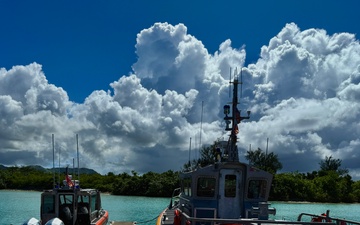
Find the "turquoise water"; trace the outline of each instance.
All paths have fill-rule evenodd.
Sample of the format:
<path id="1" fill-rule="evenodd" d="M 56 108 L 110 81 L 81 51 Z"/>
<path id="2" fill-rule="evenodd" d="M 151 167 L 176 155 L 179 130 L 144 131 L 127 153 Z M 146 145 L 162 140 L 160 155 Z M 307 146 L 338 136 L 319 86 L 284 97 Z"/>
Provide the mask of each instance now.
<path id="1" fill-rule="evenodd" d="M 143 224 L 150 224 L 155 225 L 155 220 L 151 219 L 157 218 L 157 217 L 166 207 L 170 203 L 170 198 L 154 198 L 146 197 L 124 196 L 102 195 L 102 204 L 103 208 L 109 211 L 110 221 L 137 221 L 138 223 L 142 223 L 145 221 L 152 220 Z"/>
<path id="2" fill-rule="evenodd" d="M 316 214 L 318 215 L 326 212 L 326 210 L 330 210 L 329 216 L 331 217 L 344 218 L 348 220 L 360 221 L 360 204 L 343 204 L 321 203 L 292 203 L 276 202 L 272 202 L 270 206 L 276 208 L 276 215 L 272 218 L 279 219 L 285 219 L 295 221 L 300 213 L 305 213 Z"/>
<path id="3" fill-rule="evenodd" d="M 149 225 L 155 225 L 155 220 L 153 220 L 169 203 L 169 198 L 163 198 L 136 197 L 132 196 L 117 196 L 102 194 L 102 205 L 109 213 L 110 221 L 136 221 L 140 224 Z M 26 220 L 32 217 L 39 218 L 40 204 L 40 192 L 24 191 L 18 191 L 0 190 L 0 225 L 21 224 Z M 272 202 L 271 207 L 275 207 L 277 212 L 273 218 L 280 219 L 296 220 L 299 213 L 303 212 L 315 214 L 319 214 L 323 213 L 327 210 L 330 210 L 330 216 L 335 217 L 341 217 L 351 220 L 360 221 L 360 204 L 331 204 L 309 203 L 294 203 Z M 146 223 L 141 223 L 148 220 L 152 220 Z"/>
<path id="4" fill-rule="evenodd" d="M 140 223 L 145 221 L 150 220 L 158 216 L 165 208 L 169 204 L 170 200 L 169 198 L 153 198 L 145 197 L 123 196 L 115 196 L 106 194 L 102 194 L 102 205 L 104 209 L 108 210 L 109 214 L 109 221 L 137 221 L 138 223 L 155 225 L 155 219 L 147 223 Z M 23 224 L 23 222 L 32 217 L 39 219 L 40 215 L 40 200 L 41 192 L 27 191 L 18 191 L 0 190 L 0 225 L 19 224 Z"/>

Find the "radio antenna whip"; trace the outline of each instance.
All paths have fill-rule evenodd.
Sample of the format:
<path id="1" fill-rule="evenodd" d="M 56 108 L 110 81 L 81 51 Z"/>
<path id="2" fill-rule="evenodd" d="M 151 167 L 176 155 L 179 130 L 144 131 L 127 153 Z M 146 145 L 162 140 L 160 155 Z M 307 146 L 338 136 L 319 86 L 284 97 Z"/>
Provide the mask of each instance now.
<path id="1" fill-rule="evenodd" d="M 240 76 L 240 90 L 241 88 L 240 93 L 240 98 L 242 98 L 242 88 L 243 84 L 242 77 L 242 69 L 241 67 Z"/>
<path id="2" fill-rule="evenodd" d="M 232 73 L 231 68 L 230 66 L 230 76 L 229 89 L 229 99 L 231 96 L 231 82 L 232 78 L 231 73 Z"/>
<path id="3" fill-rule="evenodd" d="M 55 183 L 56 185 L 55 180 L 55 154 L 54 139 L 54 134 L 52 134 L 52 141 L 53 155 L 53 188 L 55 188 Z"/>
<path id="4" fill-rule="evenodd" d="M 77 153 L 77 168 L 78 166 L 77 171 L 78 180 L 80 181 L 80 173 L 79 158 L 79 145 L 78 138 L 78 134 L 76 134 L 76 139 Z"/>

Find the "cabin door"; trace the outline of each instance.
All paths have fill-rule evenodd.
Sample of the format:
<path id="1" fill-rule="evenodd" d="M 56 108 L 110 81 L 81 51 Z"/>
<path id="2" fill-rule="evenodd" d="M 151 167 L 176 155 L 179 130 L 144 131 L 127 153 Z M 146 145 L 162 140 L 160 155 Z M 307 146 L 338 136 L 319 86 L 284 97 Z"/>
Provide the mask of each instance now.
<path id="1" fill-rule="evenodd" d="M 223 169 L 220 171 L 219 186 L 219 194 L 218 209 L 218 213 L 220 218 L 230 218 L 235 219 L 240 218 L 241 214 L 240 205 L 240 189 L 242 180 L 241 171 L 232 170 L 228 169 Z"/>

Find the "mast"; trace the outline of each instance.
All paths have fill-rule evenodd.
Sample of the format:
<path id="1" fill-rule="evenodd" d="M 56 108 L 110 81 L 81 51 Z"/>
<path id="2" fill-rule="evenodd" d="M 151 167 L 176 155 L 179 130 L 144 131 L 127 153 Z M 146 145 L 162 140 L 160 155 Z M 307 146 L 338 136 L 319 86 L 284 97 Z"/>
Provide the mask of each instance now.
<path id="1" fill-rule="evenodd" d="M 234 87 L 233 88 L 233 96 L 231 110 L 231 115 L 230 112 L 230 105 L 225 105 L 224 108 L 224 112 L 225 116 L 224 118 L 226 125 L 225 131 L 231 131 L 231 132 L 227 148 L 225 151 L 224 155 L 228 156 L 226 160 L 227 161 L 233 162 L 237 162 L 239 161 L 237 145 L 236 146 L 237 139 L 237 135 L 239 132 L 238 125 L 242 120 L 251 118 L 250 117 L 250 111 L 247 111 L 247 116 L 241 116 L 241 111 L 237 109 L 238 99 L 238 86 L 239 84 L 243 85 L 241 80 L 239 83 L 238 76 L 236 69 L 234 73 L 234 77 L 233 81 L 230 81 L 230 85 L 232 83 Z M 231 125 L 232 127 L 229 126 Z"/>

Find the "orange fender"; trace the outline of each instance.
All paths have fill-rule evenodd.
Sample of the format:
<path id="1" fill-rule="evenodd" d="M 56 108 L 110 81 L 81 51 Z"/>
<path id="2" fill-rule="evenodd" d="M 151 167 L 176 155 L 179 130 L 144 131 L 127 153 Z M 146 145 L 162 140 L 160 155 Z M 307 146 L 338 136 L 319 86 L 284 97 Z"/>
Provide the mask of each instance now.
<path id="1" fill-rule="evenodd" d="M 174 225 L 181 225 L 181 221 L 180 212 L 177 208 L 174 212 L 174 216 L 175 214 L 174 219 Z"/>
<path id="2" fill-rule="evenodd" d="M 109 211 L 105 211 L 104 215 L 96 222 L 96 225 L 103 225 L 107 224 L 109 215 L 108 212 Z"/>

